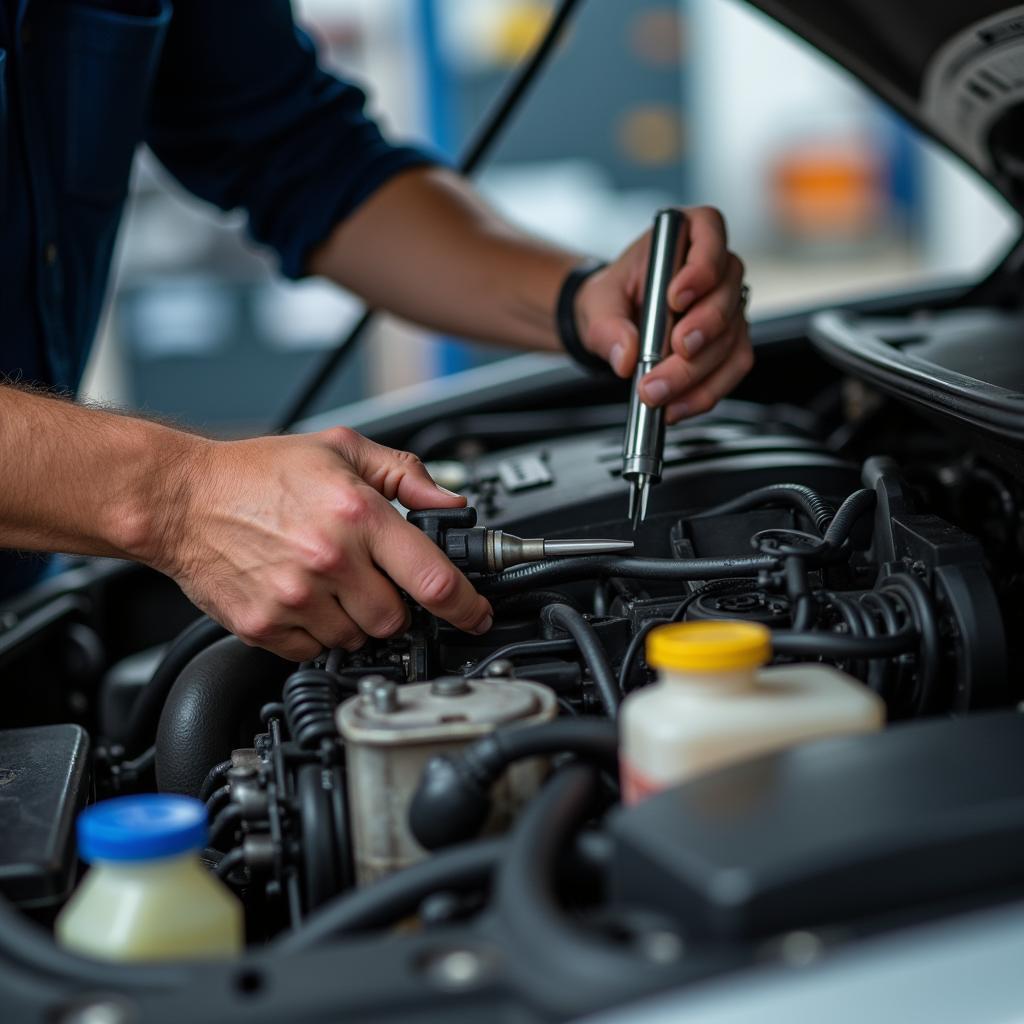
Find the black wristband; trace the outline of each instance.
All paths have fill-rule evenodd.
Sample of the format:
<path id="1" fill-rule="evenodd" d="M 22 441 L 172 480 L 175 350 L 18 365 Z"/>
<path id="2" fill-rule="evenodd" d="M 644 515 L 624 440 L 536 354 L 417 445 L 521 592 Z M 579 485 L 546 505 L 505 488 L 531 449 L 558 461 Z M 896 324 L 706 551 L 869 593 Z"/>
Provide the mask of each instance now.
<path id="1" fill-rule="evenodd" d="M 563 347 L 568 355 L 580 366 L 592 373 L 604 373 L 613 372 L 607 362 L 586 349 L 579 334 L 575 313 L 575 299 L 580 288 L 589 277 L 605 267 L 605 262 L 589 261 L 577 266 L 568 273 L 561 287 L 557 302 L 555 319 L 557 332 Z"/>

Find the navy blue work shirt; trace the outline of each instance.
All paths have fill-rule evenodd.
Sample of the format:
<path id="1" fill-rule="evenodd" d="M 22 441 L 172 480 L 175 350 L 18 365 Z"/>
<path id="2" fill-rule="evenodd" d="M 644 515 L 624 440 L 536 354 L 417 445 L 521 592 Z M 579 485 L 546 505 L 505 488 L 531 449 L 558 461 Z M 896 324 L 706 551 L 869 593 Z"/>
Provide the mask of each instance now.
<path id="1" fill-rule="evenodd" d="M 144 141 L 187 190 L 225 210 L 245 209 L 251 237 L 277 251 L 283 274 L 302 277 L 308 253 L 342 219 L 394 173 L 429 160 L 417 149 L 390 145 L 364 111 L 364 93 L 320 69 L 311 39 L 296 26 L 287 0 L 0 0 L 0 375 L 28 383 L 77 390 L 102 308 L 115 240 L 124 205 L 134 150 Z M 0 555 L 0 599 L 39 572 L 39 560 Z"/>

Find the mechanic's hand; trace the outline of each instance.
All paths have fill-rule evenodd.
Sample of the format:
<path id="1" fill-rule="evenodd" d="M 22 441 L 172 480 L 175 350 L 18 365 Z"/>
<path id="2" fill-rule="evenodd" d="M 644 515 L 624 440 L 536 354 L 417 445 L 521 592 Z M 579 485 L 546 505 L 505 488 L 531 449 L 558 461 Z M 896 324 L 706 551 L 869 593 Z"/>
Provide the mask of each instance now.
<path id="1" fill-rule="evenodd" d="M 641 397 L 650 406 L 665 406 L 668 424 L 709 410 L 743 378 L 754 363 L 742 298 L 744 263 L 727 248 L 726 225 L 720 212 L 710 207 L 686 208 L 690 245 L 685 263 L 668 286 L 669 305 L 678 318 L 671 333 L 671 354 L 646 376 L 641 386 Z M 635 369 L 639 344 L 639 322 L 646 279 L 651 234 L 650 230 L 633 243 L 615 262 L 587 279 L 576 297 L 576 315 L 581 337 L 587 349 L 607 360 L 619 377 L 630 377 Z"/>
<path id="2" fill-rule="evenodd" d="M 193 602 L 248 643 L 297 661 L 313 658 L 325 648 L 357 649 L 370 636 L 385 637 L 408 629 L 408 611 L 396 588 L 400 587 L 425 608 L 459 628 L 479 635 L 492 627 L 492 609 L 442 551 L 388 503 L 394 497 L 410 509 L 464 505 L 465 499 L 436 485 L 415 456 L 378 445 L 343 427 L 312 434 L 227 442 L 197 441 L 186 472 L 180 509 L 170 510 L 164 550 L 152 563 L 175 578 Z"/>

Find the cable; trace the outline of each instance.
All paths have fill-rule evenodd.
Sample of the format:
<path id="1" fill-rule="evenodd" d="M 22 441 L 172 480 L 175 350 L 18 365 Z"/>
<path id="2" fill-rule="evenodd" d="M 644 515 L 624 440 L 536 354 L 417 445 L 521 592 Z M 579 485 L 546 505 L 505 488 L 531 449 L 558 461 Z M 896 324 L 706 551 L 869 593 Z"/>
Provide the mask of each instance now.
<path id="1" fill-rule="evenodd" d="M 580 612 L 565 603 L 546 605 L 541 614 L 544 621 L 568 631 L 578 646 L 580 653 L 590 672 L 606 715 L 613 720 L 617 717 L 620 695 L 608 657 L 595 630 Z"/>
<path id="2" fill-rule="evenodd" d="M 783 505 L 802 512 L 812 519 L 819 534 L 823 534 L 836 513 L 834 507 L 811 488 L 796 484 L 783 483 L 769 485 L 687 517 L 689 519 L 700 519 L 773 505 Z"/>
<path id="3" fill-rule="evenodd" d="M 214 849 L 220 849 L 220 842 L 231 837 L 242 822 L 242 812 L 240 807 L 230 804 L 217 813 L 210 826 L 207 845 Z"/>
<path id="4" fill-rule="evenodd" d="M 180 673 L 191 660 L 218 639 L 226 635 L 228 631 L 218 623 L 204 615 L 187 627 L 170 645 L 146 686 L 136 699 L 131 711 L 123 743 L 129 752 L 142 750 L 151 744 L 156 734 L 160 716 L 169 694 Z"/>
<path id="5" fill-rule="evenodd" d="M 521 656 L 572 653 L 578 649 L 574 639 L 542 640 L 528 640 L 512 642 L 492 652 L 465 670 L 464 674 L 465 678 L 476 678 L 482 676 L 489 665 L 498 660 L 511 659 Z"/>
<path id="6" fill-rule="evenodd" d="M 647 558 L 627 556 L 581 556 L 536 562 L 514 567 L 478 582 L 479 591 L 487 597 L 498 597 L 524 589 L 582 580 L 605 579 L 616 576 L 672 582 L 756 576 L 759 571 L 778 569 L 779 561 L 775 556 L 756 556 L 741 558 L 703 558 L 685 559 Z"/>
<path id="7" fill-rule="evenodd" d="M 236 847 L 225 854 L 216 864 L 214 871 L 218 878 L 227 881 L 234 870 L 245 865 L 245 853 L 243 847 Z"/>
<path id="8" fill-rule="evenodd" d="M 495 868 L 508 846 L 504 838 L 491 838 L 451 848 L 352 893 L 336 897 L 308 916 L 298 929 L 276 940 L 270 947 L 276 951 L 293 952 L 308 949 L 340 936 L 388 926 L 414 913 L 425 898 L 438 891 L 455 892 L 473 891 L 487 885 Z"/>
<path id="9" fill-rule="evenodd" d="M 527 758 L 569 753 L 596 763 L 613 774 L 617 775 L 618 732 L 615 724 L 604 719 L 586 718 L 568 718 L 530 726 L 502 727 L 455 753 L 437 755 L 428 761 L 409 805 L 408 824 L 412 835 L 424 848 L 432 851 L 470 840 L 477 836 L 491 813 L 493 786 L 511 765 Z"/>
<path id="10" fill-rule="evenodd" d="M 202 784 L 198 793 L 198 798 L 204 802 L 209 799 L 215 788 L 218 788 L 222 781 L 222 777 L 231 769 L 233 763 L 229 758 L 216 764 L 209 772 Z"/>
<path id="11" fill-rule="evenodd" d="M 230 802 L 231 796 L 231 789 L 230 785 L 225 784 L 214 791 L 206 801 L 206 806 L 208 818 L 212 819 Z"/>
<path id="12" fill-rule="evenodd" d="M 787 631 L 773 632 L 772 637 L 773 652 L 777 654 L 817 658 L 823 656 L 827 658 L 888 658 L 915 651 L 921 638 L 916 630 L 905 630 L 890 636 L 868 637 L 819 632 L 798 633 Z"/>
<path id="13" fill-rule="evenodd" d="M 564 0 L 552 15 L 544 34 L 530 56 L 521 66 L 476 135 L 470 142 L 457 165 L 457 170 L 465 176 L 472 176 L 514 113 L 533 82 L 544 68 L 581 0 Z M 327 355 L 315 369 L 282 416 L 277 429 L 280 434 L 288 430 L 307 413 L 311 405 L 335 373 L 347 355 L 354 351 L 358 341 L 374 318 L 375 311 L 368 308 L 340 342 Z"/>

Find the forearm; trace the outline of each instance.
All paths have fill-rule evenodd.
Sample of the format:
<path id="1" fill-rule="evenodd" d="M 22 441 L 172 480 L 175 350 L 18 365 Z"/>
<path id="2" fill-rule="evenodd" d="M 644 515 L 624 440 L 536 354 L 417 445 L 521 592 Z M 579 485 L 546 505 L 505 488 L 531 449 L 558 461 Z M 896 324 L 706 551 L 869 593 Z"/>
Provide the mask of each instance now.
<path id="1" fill-rule="evenodd" d="M 439 331 L 524 348 L 558 350 L 560 346 L 554 328 L 554 313 L 558 292 L 568 270 L 579 262 L 580 256 L 532 238 L 504 221 L 453 172 L 434 168 L 403 173 L 387 183 L 331 234 L 311 256 L 309 269 L 361 295 L 370 304 Z"/>
<path id="2" fill-rule="evenodd" d="M 6 386 L 0 388 L 0 547 L 133 558 L 159 566 L 181 484 L 195 449 L 210 442 L 159 424 L 80 406 L 70 401 Z"/>

